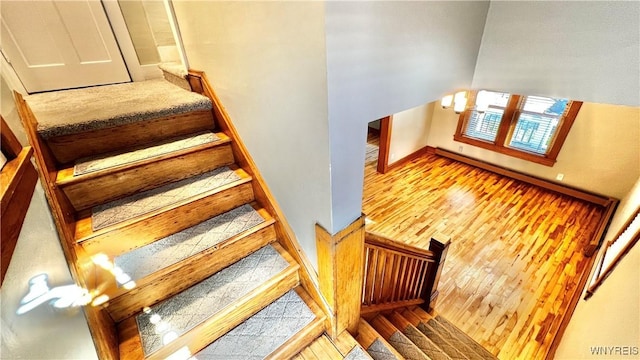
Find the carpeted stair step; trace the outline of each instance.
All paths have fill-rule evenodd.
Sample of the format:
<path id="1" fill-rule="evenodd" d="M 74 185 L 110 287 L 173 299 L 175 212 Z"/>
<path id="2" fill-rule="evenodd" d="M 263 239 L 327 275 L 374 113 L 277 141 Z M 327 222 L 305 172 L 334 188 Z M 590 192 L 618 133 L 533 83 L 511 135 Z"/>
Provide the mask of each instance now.
<path id="1" fill-rule="evenodd" d="M 338 345 L 333 343 L 326 335 L 322 335 L 305 348 L 299 353 L 292 358 L 292 360 L 340 360 L 344 359 L 351 360 L 370 360 L 371 358 L 357 343 L 348 351 L 343 354 L 338 347 Z"/>
<path id="2" fill-rule="evenodd" d="M 198 283 L 162 301 L 144 308 L 142 312 L 126 319 L 118 324 L 121 359 L 164 359 L 187 346 L 192 354 L 202 349 L 222 335 L 283 295 L 298 284 L 298 273 L 299 265 L 276 243 L 266 246 L 247 256 Z M 286 309 L 281 307 L 280 315 L 276 317 L 276 311 L 272 313 L 277 320 L 282 320 Z M 309 310 L 309 321 L 313 320 L 313 312 Z"/>
<path id="3" fill-rule="evenodd" d="M 139 192 L 151 189 L 210 171 L 220 167 L 232 164 L 234 160 L 229 138 L 222 133 L 203 132 L 175 138 L 150 145 L 78 160 L 75 165 L 58 171 L 56 185 L 61 188 L 77 211 L 85 209 Z"/>
<path id="4" fill-rule="evenodd" d="M 460 330 L 454 325 L 439 315 L 434 316 L 419 307 L 412 307 L 403 311 L 403 315 L 413 322 L 421 322 L 423 327 L 427 327 L 444 339 L 450 344 L 464 354 L 470 359 L 476 360 L 487 359 L 498 359 L 468 335 Z"/>
<path id="5" fill-rule="evenodd" d="M 374 360 L 403 360 L 404 358 L 396 349 L 387 342 L 385 338 L 380 335 L 368 322 L 363 319 L 360 319 L 358 330 L 358 334 L 356 339 L 358 342 Z"/>
<path id="6" fill-rule="evenodd" d="M 282 296 L 212 343 L 194 356 L 198 359 L 217 360 L 233 360 L 286 359 L 291 357 L 303 349 L 323 332 L 324 315 L 310 297 L 300 286 Z"/>
<path id="7" fill-rule="evenodd" d="M 492 360 L 496 360 L 497 358 L 468 335 L 459 329 L 442 316 L 438 315 L 427 323 L 436 328 L 441 328 L 441 332 L 444 332 L 444 328 L 455 338 L 465 345 L 470 348 L 483 359 Z"/>
<path id="8" fill-rule="evenodd" d="M 370 355 L 367 352 L 350 333 L 346 330 L 345 330 L 334 339 L 330 340 L 333 344 L 343 356 L 347 359 L 372 359 Z"/>
<path id="9" fill-rule="evenodd" d="M 117 255 L 145 245 L 192 226 L 244 204 L 252 202 L 254 198 L 251 182 L 252 178 L 242 169 L 224 167 L 197 176 L 95 207 L 90 211 L 84 211 L 77 214 L 75 239 L 89 255 L 102 253 Z"/>
<path id="10" fill-rule="evenodd" d="M 405 318 L 397 312 L 393 312 L 385 316 L 388 320 L 432 360 L 467 360 L 467 357 L 457 358 L 452 358 L 448 355 Z"/>
<path id="11" fill-rule="evenodd" d="M 161 79 L 52 92 L 31 95 L 24 98 L 37 120 L 37 129 L 39 134 L 47 143 L 58 162 L 62 164 L 84 157 L 153 142 L 177 136 L 215 129 L 211 101 L 207 97 L 188 91 L 165 80 Z"/>
<path id="12" fill-rule="evenodd" d="M 273 226 L 274 220 L 265 209 L 257 209 L 250 205 L 244 205 L 165 238 L 123 254 L 109 257 L 106 253 L 92 259 L 96 266 L 96 283 L 102 284 L 102 295 L 109 299 L 108 310 L 113 318 L 120 320 L 130 316 L 143 307 L 149 305 L 147 299 L 153 298 L 160 294 L 172 295 L 204 279 L 219 270 L 237 261 L 243 257 L 276 240 L 276 234 Z M 135 296 L 128 296 L 128 292 L 135 292 Z"/>
<path id="13" fill-rule="evenodd" d="M 423 319 L 431 316 L 428 313 L 419 308 L 415 311 L 421 311 L 419 316 L 415 312 L 405 308 L 401 313 L 404 319 L 411 323 L 419 332 L 437 346 L 444 353 L 450 358 L 458 360 L 464 360 L 469 359 L 474 360 L 478 360 L 478 356 L 470 349 L 463 344 L 455 341 L 449 335 L 447 331 L 443 332 L 430 326 L 425 324 Z"/>
<path id="14" fill-rule="evenodd" d="M 429 360 L 429 357 L 398 329 L 383 315 L 379 314 L 369 322 L 374 329 L 394 348 L 405 358 L 409 360 Z"/>

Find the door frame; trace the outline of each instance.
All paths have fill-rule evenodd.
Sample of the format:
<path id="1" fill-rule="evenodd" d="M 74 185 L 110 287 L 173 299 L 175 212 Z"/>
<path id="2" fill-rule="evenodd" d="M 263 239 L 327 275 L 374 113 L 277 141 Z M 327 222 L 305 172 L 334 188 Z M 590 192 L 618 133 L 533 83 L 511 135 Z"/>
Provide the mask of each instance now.
<path id="1" fill-rule="evenodd" d="M 104 9 L 113 31 L 116 40 L 120 47 L 121 52 L 127 68 L 133 81 L 142 81 L 150 79 L 162 77 L 162 73 L 157 64 L 141 65 L 139 60 L 120 7 L 117 0 L 101 0 Z M 162 0 L 182 63 L 188 70 L 188 64 L 174 10 L 170 0 Z"/>
<path id="2" fill-rule="evenodd" d="M 393 119 L 393 115 L 390 115 L 380 119 L 380 129 L 379 150 L 377 166 L 377 171 L 382 174 L 385 174 L 389 169 L 389 155 L 391 135 Z"/>

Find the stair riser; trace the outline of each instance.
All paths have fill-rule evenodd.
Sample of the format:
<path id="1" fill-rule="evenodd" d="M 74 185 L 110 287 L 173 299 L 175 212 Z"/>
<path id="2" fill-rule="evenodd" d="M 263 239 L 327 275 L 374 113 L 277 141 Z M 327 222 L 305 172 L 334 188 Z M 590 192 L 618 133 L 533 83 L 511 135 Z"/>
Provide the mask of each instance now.
<path id="1" fill-rule="evenodd" d="M 183 135 L 214 129 L 215 125 L 211 111 L 197 111 L 189 113 L 128 124 L 121 126 L 89 131 L 84 133 L 54 137 L 45 140 L 58 163 L 63 164 L 71 162 L 84 157 L 93 156 L 113 151 L 159 141 Z"/>
<path id="2" fill-rule="evenodd" d="M 141 220 L 113 227 L 105 228 L 86 238 L 77 239 L 89 255 L 103 253 L 109 256 L 115 256 L 145 245 L 197 224 L 225 212 L 254 200 L 254 195 L 250 179 L 243 179 L 212 194 L 191 202 L 166 210 L 161 209 L 150 214 Z"/>
<path id="3" fill-rule="evenodd" d="M 210 249 L 200 254 L 173 265 L 135 283 L 137 287 L 127 293 L 124 289 L 117 289 L 110 279 L 109 283 L 112 291 L 109 295 L 111 299 L 107 308 L 112 318 L 116 321 L 120 321 L 134 314 L 144 307 L 153 305 L 182 291 L 205 279 L 224 268 L 236 262 L 251 253 L 276 240 L 275 230 L 271 225 L 256 232 L 234 241 L 223 244 L 219 247 Z"/>
<path id="4" fill-rule="evenodd" d="M 195 354 L 204 348 L 212 342 L 232 329 L 263 308 L 283 295 L 294 287 L 298 285 L 299 281 L 297 273 L 299 266 L 294 266 L 284 271 L 266 286 L 264 285 L 251 292 L 248 296 L 236 302 L 231 306 L 210 318 L 204 323 L 196 327 L 173 342 L 147 357 L 146 360 L 160 360 L 165 359 L 172 354 L 185 346 L 189 348 L 191 354 Z"/>
<path id="5" fill-rule="evenodd" d="M 60 186 L 74 207 L 78 211 L 90 208 L 97 205 L 118 199 L 140 192 L 158 187 L 168 183 L 174 182 L 210 171 L 222 166 L 231 165 L 234 160 L 230 145 L 226 144 L 181 156 L 165 159 L 161 161 L 147 163 L 133 168 L 128 168 L 98 176 L 93 176 L 86 180 L 77 181 L 67 184 L 61 184 Z"/>

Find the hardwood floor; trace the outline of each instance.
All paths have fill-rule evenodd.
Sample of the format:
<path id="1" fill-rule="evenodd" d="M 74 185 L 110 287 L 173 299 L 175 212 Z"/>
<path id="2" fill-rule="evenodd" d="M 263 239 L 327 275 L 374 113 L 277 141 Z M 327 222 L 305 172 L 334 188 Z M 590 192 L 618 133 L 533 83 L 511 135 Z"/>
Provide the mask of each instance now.
<path id="1" fill-rule="evenodd" d="M 588 266 L 589 260 L 582 255 L 582 248 L 594 233 L 604 210 L 600 207 L 435 155 L 426 155 L 384 175 L 377 173 L 375 162 L 368 162 L 365 167 L 363 210 L 370 222 L 367 228 L 398 240 L 426 248 L 431 236 L 437 232 L 449 235 L 452 241 L 439 286 L 440 293 L 436 310 L 501 359 L 543 359 L 565 313 L 580 276 Z"/>

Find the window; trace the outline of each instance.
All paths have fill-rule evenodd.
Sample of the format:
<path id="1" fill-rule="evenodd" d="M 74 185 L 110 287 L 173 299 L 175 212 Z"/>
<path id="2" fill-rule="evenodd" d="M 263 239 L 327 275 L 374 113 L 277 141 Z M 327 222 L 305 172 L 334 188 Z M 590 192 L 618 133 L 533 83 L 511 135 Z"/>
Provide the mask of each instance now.
<path id="1" fill-rule="evenodd" d="M 460 116 L 454 140 L 466 143 L 552 167 L 581 106 L 582 102 L 564 99 L 535 96 L 525 96 L 484 90 L 479 92 L 474 92 L 469 95 L 469 106 Z"/>

